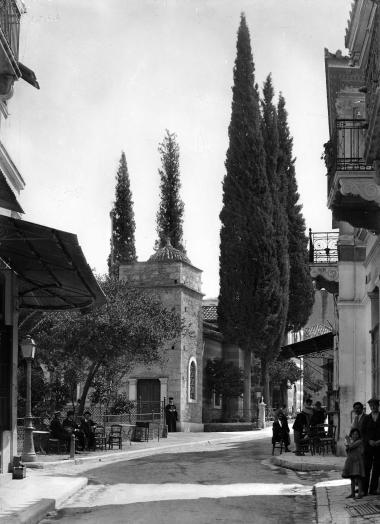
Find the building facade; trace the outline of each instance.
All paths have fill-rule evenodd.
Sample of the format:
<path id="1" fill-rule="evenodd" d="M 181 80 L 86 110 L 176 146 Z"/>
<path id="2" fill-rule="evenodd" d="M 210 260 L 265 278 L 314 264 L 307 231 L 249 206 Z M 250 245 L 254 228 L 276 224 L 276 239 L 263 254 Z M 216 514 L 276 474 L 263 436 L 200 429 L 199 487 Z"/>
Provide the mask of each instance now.
<path id="1" fill-rule="evenodd" d="M 380 396 L 379 322 L 380 232 L 380 65 L 380 5 L 375 0 L 354 0 L 345 37 L 345 45 L 348 50 L 347 57 L 340 51 L 333 53 L 325 50 L 326 81 L 330 139 L 325 145 L 325 159 L 328 172 L 327 181 L 328 206 L 332 213 L 333 227 L 339 228 L 337 275 L 338 290 L 337 299 L 339 350 L 335 373 L 338 386 L 338 399 L 340 411 L 340 437 L 345 436 L 351 423 L 353 401 L 361 401 L 364 405 L 371 396 Z"/>

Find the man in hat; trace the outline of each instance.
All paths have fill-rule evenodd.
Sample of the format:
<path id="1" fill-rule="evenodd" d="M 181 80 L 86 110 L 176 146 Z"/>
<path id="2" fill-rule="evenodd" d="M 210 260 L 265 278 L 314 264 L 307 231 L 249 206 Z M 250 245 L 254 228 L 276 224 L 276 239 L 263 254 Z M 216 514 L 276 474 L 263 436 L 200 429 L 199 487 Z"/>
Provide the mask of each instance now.
<path id="1" fill-rule="evenodd" d="M 62 424 L 64 430 L 70 435 L 74 433 L 77 442 L 80 449 L 83 450 L 85 445 L 84 433 L 80 430 L 79 425 L 75 422 L 74 417 L 74 411 L 68 411 L 65 419 Z"/>
<path id="2" fill-rule="evenodd" d="M 366 476 L 363 488 L 364 493 L 373 495 L 377 494 L 378 484 L 380 473 L 380 425 L 379 400 L 375 398 L 371 398 L 368 402 L 371 412 L 371 413 L 365 416 L 362 425 L 362 438 L 364 445 L 364 456 L 365 472 Z"/>
<path id="3" fill-rule="evenodd" d="M 173 397 L 169 397 L 169 403 L 165 408 L 166 423 L 168 427 L 168 432 L 176 432 L 176 424 L 178 417 L 178 416 L 175 404 L 174 406 L 174 401 Z"/>
<path id="4" fill-rule="evenodd" d="M 56 411 L 52 420 L 50 424 L 50 431 L 51 437 L 66 442 L 67 450 L 70 451 L 70 438 L 71 438 L 69 433 L 65 431 L 61 422 L 62 418 L 61 413 L 62 412 Z"/>
<path id="5" fill-rule="evenodd" d="M 91 419 L 92 415 L 90 411 L 86 411 L 82 420 L 80 428 L 84 434 L 87 445 L 88 450 L 95 450 L 95 431 L 96 423 Z"/>

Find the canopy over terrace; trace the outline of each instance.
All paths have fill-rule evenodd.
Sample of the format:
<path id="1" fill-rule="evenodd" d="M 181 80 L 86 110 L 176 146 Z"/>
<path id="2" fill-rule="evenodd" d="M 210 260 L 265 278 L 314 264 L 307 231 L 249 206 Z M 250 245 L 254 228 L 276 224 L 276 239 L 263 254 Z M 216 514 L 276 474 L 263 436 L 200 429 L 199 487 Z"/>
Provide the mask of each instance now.
<path id="1" fill-rule="evenodd" d="M 0 216 L 0 256 L 7 266 L 15 272 L 18 278 L 19 296 L 19 308 L 23 308 L 39 310 L 54 310 L 83 309 L 96 305 L 100 305 L 105 302 L 105 297 L 86 261 L 75 234 L 62 231 L 25 221 L 4 216 Z"/>
<path id="2" fill-rule="evenodd" d="M 323 356 L 323 353 L 330 351 L 334 348 L 334 333 L 331 331 L 327 331 L 326 333 L 299 341 L 282 347 L 280 353 L 279 358 L 283 360 L 285 359 L 316 355 Z"/>

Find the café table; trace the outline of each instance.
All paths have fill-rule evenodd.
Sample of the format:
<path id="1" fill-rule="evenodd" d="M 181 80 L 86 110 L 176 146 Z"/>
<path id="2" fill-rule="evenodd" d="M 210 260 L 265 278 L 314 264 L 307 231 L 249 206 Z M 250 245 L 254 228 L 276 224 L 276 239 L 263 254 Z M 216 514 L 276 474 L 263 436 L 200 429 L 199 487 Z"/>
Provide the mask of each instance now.
<path id="1" fill-rule="evenodd" d="M 45 430 L 33 430 L 33 435 L 34 445 L 36 453 L 38 453 L 46 455 L 46 452 L 45 447 L 47 443 L 49 438 L 50 432 Z"/>

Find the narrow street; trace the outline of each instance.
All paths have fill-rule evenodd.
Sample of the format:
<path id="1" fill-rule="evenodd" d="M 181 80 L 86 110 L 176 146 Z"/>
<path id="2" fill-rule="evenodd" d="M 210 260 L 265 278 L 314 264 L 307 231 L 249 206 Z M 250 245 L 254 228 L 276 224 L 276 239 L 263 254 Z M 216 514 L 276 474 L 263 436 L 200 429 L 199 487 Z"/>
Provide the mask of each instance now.
<path id="1" fill-rule="evenodd" d="M 85 490 L 73 497 L 54 515 L 44 520 L 42 524 L 65 523 L 158 523 L 203 524 L 216 522 L 225 523 L 315 523 L 315 506 L 312 488 L 315 483 L 327 479 L 329 474 L 307 474 L 274 467 L 267 462 L 271 452 L 270 440 L 266 438 L 261 440 L 200 445 L 188 447 L 182 452 L 170 452 L 111 464 L 88 471 L 89 484 Z"/>

